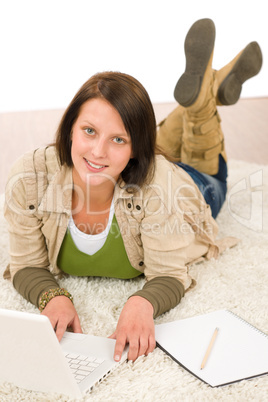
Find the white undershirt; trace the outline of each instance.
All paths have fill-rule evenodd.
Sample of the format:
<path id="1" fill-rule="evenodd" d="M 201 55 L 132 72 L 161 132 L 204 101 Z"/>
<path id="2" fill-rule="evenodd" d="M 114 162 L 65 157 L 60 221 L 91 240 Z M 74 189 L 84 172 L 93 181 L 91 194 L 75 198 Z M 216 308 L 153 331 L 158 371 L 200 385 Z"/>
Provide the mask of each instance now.
<path id="1" fill-rule="evenodd" d="M 76 226 L 73 220 L 73 217 L 71 216 L 69 221 L 68 228 L 70 232 L 72 238 L 76 246 L 80 251 L 89 255 L 93 255 L 102 248 L 107 238 L 112 222 L 114 214 L 114 198 L 111 204 L 109 216 L 108 223 L 104 231 L 100 233 L 93 235 L 87 234 L 79 230 Z"/>

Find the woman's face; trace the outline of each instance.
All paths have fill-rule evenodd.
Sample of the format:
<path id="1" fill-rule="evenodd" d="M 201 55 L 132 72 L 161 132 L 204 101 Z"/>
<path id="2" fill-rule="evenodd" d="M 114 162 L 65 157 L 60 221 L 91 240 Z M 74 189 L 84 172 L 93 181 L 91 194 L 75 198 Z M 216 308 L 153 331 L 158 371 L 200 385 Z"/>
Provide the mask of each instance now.
<path id="1" fill-rule="evenodd" d="M 105 100 L 97 98 L 89 100 L 83 104 L 77 119 L 73 126 L 72 133 L 72 144 L 71 153 L 73 164 L 73 176 L 76 184 L 80 183 L 89 184 L 92 186 L 114 185 L 131 158 L 132 150 L 131 141 L 130 137 L 126 131 L 122 120 L 116 109 L 109 103 Z"/>

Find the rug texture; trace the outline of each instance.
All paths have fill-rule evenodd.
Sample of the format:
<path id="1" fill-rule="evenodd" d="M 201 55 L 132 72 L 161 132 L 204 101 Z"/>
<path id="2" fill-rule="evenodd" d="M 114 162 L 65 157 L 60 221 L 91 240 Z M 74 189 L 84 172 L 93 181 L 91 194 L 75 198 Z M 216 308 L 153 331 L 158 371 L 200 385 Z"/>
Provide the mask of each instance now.
<path id="1" fill-rule="evenodd" d="M 268 167 L 237 161 L 229 161 L 228 196 L 217 220 L 219 227 L 219 237 L 234 236 L 241 240 L 234 248 L 226 250 L 218 260 L 210 260 L 191 267 L 190 272 L 197 282 L 197 286 L 188 292 L 177 307 L 156 319 L 156 323 L 173 321 L 220 309 L 229 309 L 243 318 L 268 335 Z M 212 388 L 199 380 L 177 364 L 160 350 L 156 349 L 147 357 L 140 357 L 135 363 L 125 362 L 101 383 L 93 389 L 92 393 L 82 400 L 103 401 L 256 401 L 268 401 L 268 375 L 218 388 Z M 70 277 L 62 280 L 61 285 L 69 290 L 74 296 L 74 301 L 85 333 L 103 336 L 109 336 L 113 331 L 124 303 L 131 294 L 142 287 L 145 280 L 141 278 L 127 281 L 101 278 L 78 278 Z M 39 313 L 37 309 L 17 294 L 10 283 L 1 277 L 8 260 L 8 240 L 7 227 L 3 217 L 3 209 L 4 195 L 0 199 L 0 308 Z M 61 395 L 37 393 L 20 389 L 11 384 L 0 384 L 0 401 L 67 401 L 72 400 Z"/>

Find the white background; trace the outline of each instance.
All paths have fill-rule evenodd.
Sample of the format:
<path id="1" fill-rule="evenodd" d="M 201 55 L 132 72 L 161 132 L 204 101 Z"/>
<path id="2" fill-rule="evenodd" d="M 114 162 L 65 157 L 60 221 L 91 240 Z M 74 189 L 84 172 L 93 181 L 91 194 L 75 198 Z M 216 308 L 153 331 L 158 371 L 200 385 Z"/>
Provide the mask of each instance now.
<path id="1" fill-rule="evenodd" d="M 263 51 L 264 63 L 260 74 L 247 82 L 243 88 L 242 97 L 268 96 L 268 77 L 265 57 L 268 51 L 266 0 L 249 1 L 245 0 L 183 0 L 58 0 L 0 0 L 0 41 L 1 45 L 0 104 L 0 112 L 13 111 L 63 108 L 67 106 L 78 89 L 91 75 L 99 71 L 115 70 L 131 74 L 141 81 L 149 93 L 153 102 L 173 102 L 173 89 L 185 66 L 184 49 L 184 38 L 190 26 L 198 19 L 207 17 L 214 20 L 216 27 L 216 39 L 213 68 L 219 69 L 230 60 L 252 40 L 258 41 Z"/>

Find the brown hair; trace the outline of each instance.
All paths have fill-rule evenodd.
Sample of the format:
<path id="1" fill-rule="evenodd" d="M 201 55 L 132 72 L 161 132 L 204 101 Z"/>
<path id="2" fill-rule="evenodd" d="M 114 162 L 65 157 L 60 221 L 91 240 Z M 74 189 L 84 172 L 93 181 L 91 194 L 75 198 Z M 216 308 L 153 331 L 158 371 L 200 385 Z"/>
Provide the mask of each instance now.
<path id="1" fill-rule="evenodd" d="M 153 107 L 148 94 L 144 87 L 135 79 L 129 75 L 117 72 L 103 72 L 92 76 L 79 90 L 67 108 L 62 118 L 57 131 L 55 145 L 62 165 L 66 163 L 69 167 L 73 166 L 71 155 L 71 136 L 72 128 L 79 114 L 82 105 L 88 100 L 96 98 L 101 98 L 106 100 L 117 110 L 120 115 L 126 130 L 131 139 L 133 156 L 121 174 L 122 178 L 127 185 L 141 186 L 146 180 L 150 178 L 154 170 L 156 139 L 156 121 Z"/>

